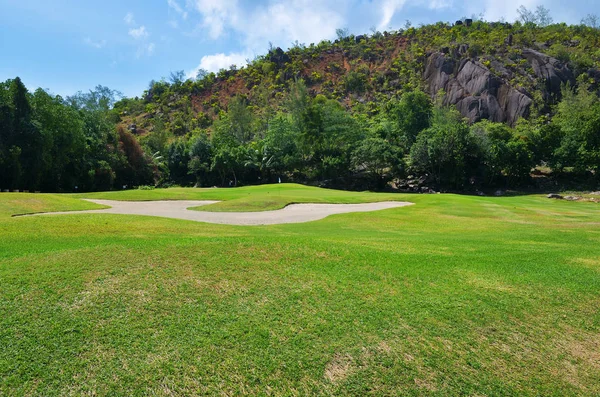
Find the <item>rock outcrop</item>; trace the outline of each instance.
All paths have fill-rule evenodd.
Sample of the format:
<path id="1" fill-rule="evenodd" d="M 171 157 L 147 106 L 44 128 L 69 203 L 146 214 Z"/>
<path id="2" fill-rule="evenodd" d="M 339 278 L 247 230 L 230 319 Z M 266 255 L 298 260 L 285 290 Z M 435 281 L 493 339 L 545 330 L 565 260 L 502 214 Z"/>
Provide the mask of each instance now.
<path id="1" fill-rule="evenodd" d="M 549 100 L 552 96 L 555 98 L 559 98 L 561 93 L 561 86 L 565 83 L 570 83 L 573 87 L 575 83 L 574 75 L 567 65 L 556 59 L 531 49 L 525 49 L 522 53 L 523 57 L 529 62 L 537 78 L 542 79 L 545 83 L 545 100 Z"/>
<path id="2" fill-rule="evenodd" d="M 285 66 L 291 59 L 287 53 L 283 51 L 283 50 L 279 47 L 269 51 L 268 58 L 270 62 L 272 62 L 277 65 L 277 67 L 281 68 Z"/>
<path id="3" fill-rule="evenodd" d="M 530 94 L 525 90 L 511 86 L 509 81 L 513 73 L 505 68 L 500 62 L 495 61 L 491 62 L 496 74 L 492 73 L 489 68 L 478 61 L 465 57 L 467 50 L 459 46 L 453 52 L 446 49 L 430 55 L 427 61 L 424 76 L 430 95 L 435 96 L 441 90 L 445 91 L 444 105 L 455 105 L 463 115 L 473 122 L 483 119 L 488 119 L 495 122 L 505 122 L 513 126 L 520 117 L 527 117 L 533 100 Z M 524 49 L 521 56 L 527 61 L 533 70 L 536 78 L 544 84 L 544 101 L 551 102 L 560 98 L 562 84 L 566 83 L 575 84 L 574 75 L 567 65 L 556 59 L 532 49 Z"/>
<path id="4" fill-rule="evenodd" d="M 513 126 L 519 118 L 528 116 L 532 100 L 528 94 L 510 86 L 506 80 L 495 75 L 485 66 L 479 62 L 469 59 L 456 60 L 442 53 L 434 53 L 428 58 L 424 76 L 430 95 L 436 95 L 442 89 L 445 93 L 444 103 L 448 105 L 455 105 L 461 113 L 472 122 L 487 119 L 497 122 L 506 122 Z"/>

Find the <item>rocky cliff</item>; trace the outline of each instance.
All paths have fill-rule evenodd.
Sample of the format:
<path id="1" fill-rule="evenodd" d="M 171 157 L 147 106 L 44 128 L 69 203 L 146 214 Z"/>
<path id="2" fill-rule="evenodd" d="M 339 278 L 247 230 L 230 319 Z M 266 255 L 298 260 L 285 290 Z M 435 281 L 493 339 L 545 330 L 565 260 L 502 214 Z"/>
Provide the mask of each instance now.
<path id="1" fill-rule="evenodd" d="M 586 79 L 586 83 L 600 94 L 600 29 L 560 24 L 542 28 L 528 25 L 474 21 L 470 24 L 437 24 L 397 31 L 347 37 L 308 45 L 298 44 L 287 50 L 272 48 L 263 56 L 258 57 L 243 68 L 234 67 L 207 75 L 201 79 L 170 84 L 164 80 L 154 82 L 142 98 L 123 104 L 123 125 L 137 124 L 139 132 L 152 130 L 154 121 L 160 118 L 171 129 L 175 123 L 179 135 L 196 128 L 208 128 L 227 108 L 231 98 L 239 94 L 261 113 L 283 109 L 291 81 L 303 79 L 311 96 L 321 95 L 338 101 L 347 108 L 372 115 L 378 113 L 389 101 L 415 89 L 425 90 L 433 97 L 445 91 L 444 104 L 456 106 L 472 123 L 484 119 L 515 125 L 520 118 L 532 115 L 552 114 L 552 108 L 560 98 L 562 86 L 567 82 L 574 86 L 579 77 Z"/>
<path id="2" fill-rule="evenodd" d="M 487 119 L 497 122 L 505 122 L 513 126 L 520 117 L 528 117 L 533 100 L 532 95 L 522 88 L 513 86 L 510 82 L 514 73 L 499 62 L 490 63 L 495 72 L 479 61 L 466 57 L 466 50 L 463 46 L 451 55 L 448 51 L 432 53 L 427 60 L 423 77 L 428 91 L 433 97 L 443 91 L 445 105 L 455 105 L 462 114 L 472 122 Z M 529 63 L 537 78 L 544 83 L 543 91 L 545 100 L 549 101 L 560 96 L 561 85 L 568 82 L 574 85 L 574 76 L 567 66 L 556 59 L 531 49 L 523 49 L 521 56 Z"/>

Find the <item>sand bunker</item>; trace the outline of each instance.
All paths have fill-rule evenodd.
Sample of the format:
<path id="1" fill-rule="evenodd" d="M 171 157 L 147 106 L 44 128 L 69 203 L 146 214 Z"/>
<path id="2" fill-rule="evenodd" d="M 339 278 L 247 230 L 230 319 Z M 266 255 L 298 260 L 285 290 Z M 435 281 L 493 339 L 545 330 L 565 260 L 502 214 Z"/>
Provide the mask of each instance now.
<path id="1" fill-rule="evenodd" d="M 208 212 L 188 210 L 188 208 L 212 204 L 218 201 L 146 201 L 142 202 L 99 200 L 87 200 L 91 202 L 112 207 L 107 209 L 80 211 L 56 212 L 31 215 L 56 215 L 88 213 L 109 214 L 141 215 L 163 217 L 219 224 L 240 225 L 265 225 L 291 223 L 301 223 L 323 219 L 329 215 L 354 212 L 367 212 L 406 206 L 413 204 L 406 202 L 386 202 L 355 204 L 291 204 L 280 210 L 259 212 Z"/>

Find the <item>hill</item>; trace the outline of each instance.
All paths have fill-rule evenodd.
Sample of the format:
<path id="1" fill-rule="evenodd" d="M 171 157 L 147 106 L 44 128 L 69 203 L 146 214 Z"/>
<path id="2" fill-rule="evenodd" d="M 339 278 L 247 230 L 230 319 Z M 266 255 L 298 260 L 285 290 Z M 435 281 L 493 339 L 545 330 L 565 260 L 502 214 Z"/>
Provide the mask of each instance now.
<path id="1" fill-rule="evenodd" d="M 206 127 L 228 107 L 230 100 L 237 95 L 243 95 L 251 105 L 262 111 L 268 105 L 281 109 L 290 83 L 296 79 L 303 79 L 312 97 L 320 94 L 339 101 L 352 111 L 373 113 L 379 111 L 384 102 L 419 88 L 434 98 L 442 89 L 445 93 L 444 103 L 454 105 L 472 122 L 486 119 L 515 125 L 519 118 L 548 113 L 560 98 L 562 85 L 576 86 L 578 78 L 587 77 L 597 90 L 600 64 L 600 36 L 597 29 L 585 26 L 552 25 L 543 27 L 532 24 L 468 22 L 454 25 L 443 23 L 390 32 L 376 32 L 372 35 L 344 36 L 333 42 L 327 41 L 306 46 L 298 43 L 285 52 L 278 48 L 270 49 L 266 55 L 258 57 L 243 68 L 234 67 L 214 73 L 200 73 L 199 79 L 182 81 L 175 74 L 172 81 L 152 82 L 142 99 L 125 101 L 117 106 L 123 110 L 123 121 L 141 127 L 152 127 L 152 119 L 163 117 L 166 123 L 177 127 L 181 113 L 190 117 L 191 129 L 196 119 L 200 127 Z"/>
<path id="2" fill-rule="evenodd" d="M 196 79 L 186 79 L 185 72 L 172 73 L 170 80 L 152 81 L 142 97 L 117 100 L 115 92 L 104 87 L 68 98 L 53 97 L 40 90 L 30 95 L 18 78 L 0 85 L 0 163 L 7 171 L 0 178 L 0 188 L 54 191 L 89 191 L 148 185 L 157 186 L 233 186 L 282 181 L 358 190 L 449 191 L 494 191 L 499 188 L 551 190 L 572 189 L 597 190 L 600 177 L 600 31 L 590 16 L 590 23 L 578 25 L 554 24 L 540 21 L 514 24 L 465 20 L 355 36 L 340 30 L 338 40 L 306 45 L 296 42 L 287 52 L 275 47 L 242 67 L 211 73 L 200 70 Z"/>

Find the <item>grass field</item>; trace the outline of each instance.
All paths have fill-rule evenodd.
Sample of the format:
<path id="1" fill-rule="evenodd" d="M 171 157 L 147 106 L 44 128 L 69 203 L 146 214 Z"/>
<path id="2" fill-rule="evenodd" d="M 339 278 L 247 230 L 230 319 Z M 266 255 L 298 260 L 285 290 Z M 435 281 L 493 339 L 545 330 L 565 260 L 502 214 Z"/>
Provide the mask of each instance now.
<path id="1" fill-rule="evenodd" d="M 536 196 L 504 197 L 476 197 L 453 195 L 403 195 L 338 192 L 289 184 L 235 189 L 175 189 L 67 195 L 0 193 L 0 396 L 130 395 L 135 396 L 230 395 L 338 395 L 541 396 L 600 395 L 600 204 L 558 201 Z M 21 213 L 101 208 L 81 197 L 124 200 L 207 199 L 224 201 L 202 210 L 235 211 L 277 209 L 291 202 L 359 202 L 391 200 L 412 201 L 417 205 L 375 212 L 337 215 L 312 223 L 269 226 L 226 226 L 150 217 L 90 214 L 37 217 L 10 217 Z"/>
<path id="2" fill-rule="evenodd" d="M 219 189 L 213 188 L 195 189 L 183 188 L 159 189 L 147 191 L 141 190 L 131 190 L 70 195 L 72 197 L 134 201 L 161 200 L 225 200 L 216 204 L 194 208 L 200 211 L 224 212 L 247 211 L 264 211 L 280 209 L 289 204 L 298 203 L 360 203 L 392 200 L 399 201 L 399 194 L 381 194 L 352 192 L 326 189 L 319 189 L 296 184 L 278 184 L 274 185 L 251 186 L 232 189 Z"/>

